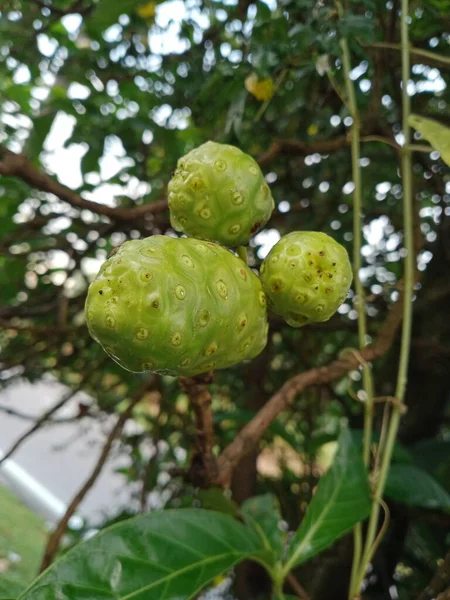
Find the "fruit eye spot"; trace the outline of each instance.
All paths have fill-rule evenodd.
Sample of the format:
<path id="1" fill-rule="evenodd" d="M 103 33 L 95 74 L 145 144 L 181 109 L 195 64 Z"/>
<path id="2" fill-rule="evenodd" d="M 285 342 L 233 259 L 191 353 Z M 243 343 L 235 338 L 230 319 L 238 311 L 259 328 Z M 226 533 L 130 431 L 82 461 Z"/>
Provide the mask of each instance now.
<path id="1" fill-rule="evenodd" d="M 323 312 L 324 308 L 325 308 L 324 304 L 321 303 L 320 305 L 319 303 L 315 309 L 315 311 L 319 313 Z"/>
<path id="2" fill-rule="evenodd" d="M 99 295 L 103 295 L 103 290 L 99 290 L 98 294 L 99 292 Z"/>
<path id="3" fill-rule="evenodd" d="M 258 173 L 258 169 L 254 166 L 250 166 L 249 168 L 249 172 L 254 175 L 257 175 Z"/>
<path id="4" fill-rule="evenodd" d="M 110 328 L 114 328 L 116 323 L 115 319 L 111 316 L 107 316 L 105 319 L 105 321 L 106 325 Z"/>
<path id="5" fill-rule="evenodd" d="M 193 261 L 190 257 L 186 255 L 182 255 L 181 259 L 183 263 L 187 266 L 191 268 L 194 268 L 194 263 Z"/>
<path id="6" fill-rule="evenodd" d="M 218 293 L 221 298 L 226 299 L 228 296 L 228 288 L 224 281 L 219 279 L 216 283 L 216 288 Z"/>
<path id="7" fill-rule="evenodd" d="M 325 290 L 326 293 L 331 293 L 333 290 L 333 288 L 329 287 L 328 286 Z"/>
<path id="8" fill-rule="evenodd" d="M 142 254 L 144 256 L 153 258 L 156 253 L 156 250 L 153 248 L 145 247 L 140 249 L 140 254 Z M 118 264 L 119 262 L 120 258 L 117 262 Z"/>
<path id="9" fill-rule="evenodd" d="M 182 338 L 181 334 L 179 332 L 175 332 L 171 337 L 170 342 L 173 346 L 178 346 L 181 344 Z"/>
<path id="10" fill-rule="evenodd" d="M 311 276 L 312 275 L 308 273 L 304 273 L 303 276 L 303 280 L 306 282 L 310 282 L 312 278 Z"/>
<path id="11" fill-rule="evenodd" d="M 307 298 L 306 294 L 302 293 L 300 293 L 296 295 L 295 299 L 296 303 L 303 304 L 307 299 Z"/>
<path id="12" fill-rule="evenodd" d="M 205 351 L 204 353 L 206 356 L 210 356 L 216 353 L 218 348 L 218 344 L 216 342 L 212 342 Z"/>
<path id="13" fill-rule="evenodd" d="M 244 201 L 244 195 L 241 191 L 237 190 L 234 190 L 232 193 L 231 197 L 234 204 L 239 205 L 243 203 Z"/>
<path id="14" fill-rule="evenodd" d="M 151 304 L 153 308 L 158 309 L 160 305 L 160 302 L 158 300 L 154 300 Z"/>
<path id="15" fill-rule="evenodd" d="M 215 367 L 216 363 L 217 362 L 209 362 L 204 365 L 205 370 L 206 369 L 211 370 Z"/>
<path id="16" fill-rule="evenodd" d="M 274 256 L 270 259 L 271 263 L 277 263 L 279 259 L 279 257 L 278 256 Z"/>
<path id="17" fill-rule="evenodd" d="M 153 275 L 151 272 L 144 270 L 146 269 L 141 269 L 140 274 L 140 279 L 145 283 L 149 282 L 153 279 Z"/>
<path id="18" fill-rule="evenodd" d="M 327 274 L 330 279 L 334 278 L 332 277 L 334 276 L 330 273 Z"/>
<path id="19" fill-rule="evenodd" d="M 239 268 L 239 275 L 240 275 L 242 279 L 246 280 L 247 278 L 247 274 L 245 270 L 241 268 L 240 270 Z"/>
<path id="20" fill-rule="evenodd" d="M 282 280 L 278 278 L 273 278 L 270 285 L 271 285 L 271 290 L 274 292 L 278 292 L 280 291 L 284 288 L 284 284 Z"/>
<path id="21" fill-rule="evenodd" d="M 291 268 L 295 268 L 297 263 L 296 262 L 295 260 L 291 260 L 289 264 L 289 265 Z"/>
<path id="22" fill-rule="evenodd" d="M 325 253 L 322 249 L 320 252 L 319 250 L 319 255 L 323 257 L 324 255 L 325 257 Z"/>
<path id="23" fill-rule="evenodd" d="M 309 266 L 312 266 L 313 265 L 313 261 L 309 260 L 308 263 Z"/>
<path id="24" fill-rule="evenodd" d="M 210 320 L 210 314 L 208 310 L 204 309 L 199 312 L 197 318 L 197 322 L 200 327 L 204 327 L 207 326 Z"/>
<path id="25" fill-rule="evenodd" d="M 204 183 L 203 182 L 200 178 L 196 177 L 195 177 L 191 180 L 190 185 L 190 187 L 195 191 L 202 189 L 204 187 Z"/>
<path id="26" fill-rule="evenodd" d="M 154 368 L 154 363 L 150 361 L 146 361 L 141 364 L 141 368 L 144 370 L 150 370 Z"/>
<path id="27" fill-rule="evenodd" d="M 217 160 L 214 165 L 215 169 L 220 172 L 222 172 L 226 170 L 227 168 L 227 164 L 225 161 L 221 160 Z"/>
<path id="28" fill-rule="evenodd" d="M 266 297 L 264 293 L 264 292 L 261 291 L 259 294 L 259 302 L 261 306 L 265 306 L 266 304 Z"/>
<path id="29" fill-rule="evenodd" d="M 138 328 L 135 333 L 135 337 L 139 340 L 142 340 L 140 341 L 147 339 L 148 335 L 148 330 L 145 328 Z"/>
<path id="30" fill-rule="evenodd" d="M 230 227 L 228 231 L 232 234 L 238 234 L 241 229 L 241 225 L 239 224 L 235 224 L 231 226 Z"/>
<path id="31" fill-rule="evenodd" d="M 334 263 L 333 261 L 332 266 L 335 267 L 336 265 L 335 261 Z"/>
<path id="32" fill-rule="evenodd" d="M 314 286 L 314 288 L 317 292 L 319 288 L 318 286 Z"/>
<path id="33" fill-rule="evenodd" d="M 189 358 L 185 358 L 180 364 L 181 367 L 187 366 L 191 363 L 191 359 Z"/>
<path id="34" fill-rule="evenodd" d="M 244 314 L 239 317 L 237 324 L 237 329 L 238 331 L 242 331 L 247 325 L 248 321 L 247 320 L 247 316 Z"/>
<path id="35" fill-rule="evenodd" d="M 175 292 L 176 296 L 179 300 L 183 300 L 186 296 L 186 291 L 184 287 L 180 285 L 179 284 L 176 288 Z"/>
<path id="36" fill-rule="evenodd" d="M 199 212 L 201 218 L 207 220 L 211 217 L 211 212 L 209 208 L 203 208 L 202 210 L 201 208 L 200 214 Z"/>
<path id="37" fill-rule="evenodd" d="M 187 222 L 187 218 L 183 216 L 182 216 L 178 217 L 178 219 L 179 223 L 183 226 L 185 226 Z"/>

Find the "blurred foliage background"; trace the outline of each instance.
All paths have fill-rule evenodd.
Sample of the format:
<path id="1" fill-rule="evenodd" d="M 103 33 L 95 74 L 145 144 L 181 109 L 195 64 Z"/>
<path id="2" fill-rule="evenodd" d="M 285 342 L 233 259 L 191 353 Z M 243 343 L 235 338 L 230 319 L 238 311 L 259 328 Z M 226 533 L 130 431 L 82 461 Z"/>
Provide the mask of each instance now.
<path id="1" fill-rule="evenodd" d="M 265 230 L 255 237 L 249 250 L 249 264 L 256 268 L 280 235 L 297 229 L 325 231 L 352 252 L 352 181 L 348 130 L 352 121 L 342 100 L 341 35 L 349 39 L 358 106 L 361 112 L 364 239 L 362 278 L 366 293 L 370 335 L 374 337 L 398 295 L 404 254 L 398 144 L 402 144 L 398 0 L 362 0 L 347 3 L 341 20 L 333 3 L 309 0 L 224 1 L 178 0 L 151 2 L 132 0 L 13 0 L 0 2 L 0 164 L 14 153 L 26 155 L 26 169 L 0 178 L 0 313 L 1 387 L 20 381 L 60 380 L 72 391 L 83 389 L 92 399 L 72 419 L 88 422 L 119 410 L 140 386 L 143 377 L 123 371 L 89 338 L 83 315 L 86 288 L 111 250 L 128 239 L 163 233 L 172 235 L 165 203 L 165 189 L 179 157 L 208 139 L 235 144 L 258 159 L 276 200 L 276 209 Z M 407 403 L 395 459 L 396 475 L 388 487 L 390 518 L 389 531 L 376 556 L 365 594 L 369 599 L 414 598 L 425 585 L 450 546 L 450 290 L 448 277 L 450 262 L 450 172 L 434 151 L 413 154 L 415 231 L 420 282 L 416 287 L 413 336 Z M 241 461 L 232 483 L 232 497 L 238 503 L 257 493 L 275 493 L 289 528 L 298 525 L 344 417 L 355 431 L 362 429 L 361 374 L 355 370 L 345 379 L 306 390 L 268 429 L 258 449 Z M 205 494 L 169 474 L 170 468 L 188 465 L 196 436 L 186 397 L 172 377 L 158 377 L 133 413 L 133 425 L 124 429 L 117 451 L 127 456 L 129 466 L 123 469 L 123 486 L 130 486 L 130 505 L 117 519 L 147 507 L 219 506 L 221 493 Z M 273 317 L 269 345 L 255 361 L 215 373 L 212 387 L 217 452 L 235 437 L 237 431 L 289 377 L 332 360 L 342 349 L 358 347 L 356 316 L 352 290 L 337 314 L 327 323 L 294 330 Z M 412 76 L 409 85 L 413 111 L 450 125 L 448 68 L 450 63 L 450 1 L 425 0 L 411 3 Z M 345 598 L 351 561 L 350 535 L 299 570 L 298 577 L 313 600 Z M 234 574 L 232 595 L 239 598 L 267 598 L 267 582 L 252 566 L 244 565 Z M 398 354 L 397 345 L 373 366 L 378 395 L 392 395 Z M 25 176 L 34 166 L 67 187 L 49 190 L 47 181 Z M 79 205 L 79 197 L 96 203 Z M 423 50 L 440 53 L 436 59 Z"/>

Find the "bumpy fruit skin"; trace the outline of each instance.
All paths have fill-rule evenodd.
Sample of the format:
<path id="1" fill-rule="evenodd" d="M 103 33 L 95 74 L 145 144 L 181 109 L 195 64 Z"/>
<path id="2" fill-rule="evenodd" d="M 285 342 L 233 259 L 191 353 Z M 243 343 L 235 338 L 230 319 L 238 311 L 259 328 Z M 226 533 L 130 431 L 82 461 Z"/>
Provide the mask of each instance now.
<path id="1" fill-rule="evenodd" d="M 132 372 L 150 371 L 162 374 L 190 376 L 211 370 L 225 368 L 243 360 L 254 358 L 266 345 L 268 331 L 266 301 L 259 278 L 239 259 L 226 249 L 213 243 L 194 239 L 155 236 L 144 239 L 125 242 L 114 255 L 103 264 L 98 275 L 89 288 L 85 309 L 86 321 L 91 335 L 118 364 Z"/>
<path id="2" fill-rule="evenodd" d="M 262 263 L 260 271 L 263 288 L 267 296 L 269 306 L 291 326 L 300 327 L 308 323 L 328 321 L 345 299 L 352 281 L 352 270 L 347 251 L 331 237 L 321 232 L 293 232 L 281 238 Z"/>
<path id="3" fill-rule="evenodd" d="M 193 237 L 211 240 L 230 246 L 247 245 L 250 239 L 269 219 L 274 208 L 274 202 L 269 188 L 258 165 L 254 159 L 234 146 L 216 143 L 210 141 L 193 150 L 178 161 L 176 170 L 168 186 L 168 197 L 172 228 Z"/>

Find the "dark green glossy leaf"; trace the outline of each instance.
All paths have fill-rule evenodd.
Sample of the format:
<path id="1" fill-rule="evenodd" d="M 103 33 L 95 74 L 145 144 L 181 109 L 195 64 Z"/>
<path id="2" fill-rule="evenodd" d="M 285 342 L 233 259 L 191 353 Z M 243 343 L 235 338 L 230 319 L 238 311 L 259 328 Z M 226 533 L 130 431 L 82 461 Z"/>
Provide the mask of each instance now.
<path id="1" fill-rule="evenodd" d="M 48 569 L 20 596 L 20 600 L 119 600 L 187 600 L 195 595 L 211 580 L 245 558 L 252 558 L 262 563 L 267 557 L 260 538 L 255 532 L 226 515 L 205 510 L 190 509 L 160 511 L 126 520 L 103 531 L 93 538 L 77 546 Z"/>
<path id="2" fill-rule="evenodd" d="M 265 547 L 272 549 L 275 554 L 275 559 L 281 560 L 286 536 L 280 527 L 281 521 L 280 507 L 277 498 L 271 494 L 266 494 L 246 500 L 241 507 L 244 519 L 260 536 L 263 541 Z"/>
<path id="3" fill-rule="evenodd" d="M 430 475 L 422 469 L 413 465 L 403 464 L 391 465 L 387 480 L 385 492 L 387 496 L 404 504 L 411 506 L 418 506 L 431 509 L 438 509 L 450 511 L 450 494 Z"/>
<path id="4" fill-rule="evenodd" d="M 304 518 L 292 541 L 288 555 L 287 564 L 290 571 L 294 566 L 302 563 L 323 550 L 352 528 L 357 523 L 367 517 L 370 509 L 370 489 L 366 471 L 358 446 L 354 442 L 349 431 L 344 428 L 339 439 L 339 447 L 331 467 L 320 481 L 316 492 L 307 510 Z"/>

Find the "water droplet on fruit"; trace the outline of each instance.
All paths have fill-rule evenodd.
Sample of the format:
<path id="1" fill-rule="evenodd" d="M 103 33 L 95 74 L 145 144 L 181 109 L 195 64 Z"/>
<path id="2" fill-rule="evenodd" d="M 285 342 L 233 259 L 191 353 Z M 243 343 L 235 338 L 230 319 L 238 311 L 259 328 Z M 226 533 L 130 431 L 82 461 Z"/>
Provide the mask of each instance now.
<path id="1" fill-rule="evenodd" d="M 142 341 L 148 338 L 148 334 L 149 334 L 148 330 L 145 328 L 141 327 L 137 329 L 135 333 L 135 337 L 139 340 Z"/>
<path id="2" fill-rule="evenodd" d="M 217 160 L 214 164 L 215 169 L 219 172 L 222 172 L 226 170 L 227 168 L 227 163 L 223 160 Z"/>
<path id="3" fill-rule="evenodd" d="M 226 299 L 228 296 L 228 288 L 224 281 L 219 279 L 216 283 L 216 288 L 218 293 L 221 298 Z"/>
<path id="4" fill-rule="evenodd" d="M 179 300 L 184 300 L 184 299 L 186 296 L 186 291 L 184 287 L 180 285 L 179 284 L 176 288 L 175 292 L 176 296 Z"/>

